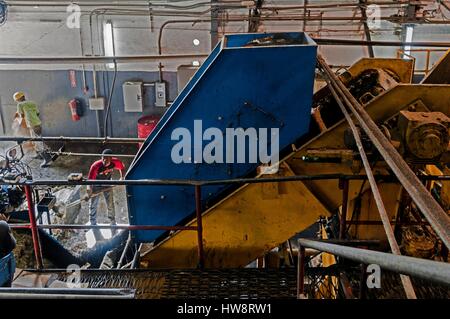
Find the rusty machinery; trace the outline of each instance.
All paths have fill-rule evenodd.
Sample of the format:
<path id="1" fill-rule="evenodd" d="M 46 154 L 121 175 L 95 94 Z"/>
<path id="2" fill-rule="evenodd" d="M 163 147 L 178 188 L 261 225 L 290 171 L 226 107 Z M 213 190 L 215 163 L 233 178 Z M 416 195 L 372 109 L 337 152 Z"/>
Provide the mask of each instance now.
<path id="1" fill-rule="evenodd" d="M 448 87 L 445 96 L 438 94 L 440 88 L 436 86 L 408 86 L 396 85 L 389 91 L 376 98 L 365 92 L 361 97 L 352 92 L 351 84 L 355 79 L 346 83 L 335 76 L 320 56 L 319 63 L 327 80 L 329 90 L 351 128 L 344 131 L 344 143 L 346 147 L 355 151 L 355 155 L 361 158 L 364 168 L 369 179 L 370 189 L 367 202 L 361 200 L 361 196 L 355 197 L 351 219 L 352 223 L 356 208 L 360 212 L 366 205 L 368 223 L 379 214 L 385 235 L 381 232 L 377 234 L 378 239 L 386 238 L 393 253 L 399 255 L 403 253 L 412 256 L 442 260 L 446 261 L 448 256 L 449 236 L 449 219 L 448 212 L 444 211 L 448 206 L 441 196 L 429 192 L 432 188 L 425 188 L 415 175 L 426 171 L 430 166 L 436 169 L 448 170 L 449 132 L 448 104 L 437 101 L 442 98 L 448 101 Z M 400 182 L 399 189 L 391 189 L 392 193 L 385 193 L 381 196 L 384 186 L 374 182 L 373 173 L 377 169 L 386 169 L 393 172 Z M 402 285 L 407 298 L 417 298 L 410 277 L 401 275 Z M 418 224 L 393 228 L 400 236 L 395 236 L 391 224 L 393 220 L 397 222 L 414 222 Z M 346 225 L 348 203 L 343 203 L 341 210 L 341 227 Z M 359 239 L 369 235 L 370 228 L 363 232 L 356 232 L 352 235 Z M 369 210 L 373 198 L 376 209 Z M 347 238 L 349 234 L 341 231 L 340 236 Z M 368 158 L 375 159 L 371 167 Z M 355 218 L 361 221 L 361 214 Z M 368 101 L 362 98 L 368 96 Z M 359 194 L 362 195 L 363 186 Z M 380 167 L 375 165 L 380 162 Z"/>
<path id="2" fill-rule="evenodd" d="M 330 222 L 335 215 L 346 221 L 342 239 L 377 240 L 381 249 L 388 249 L 387 237 L 368 183 L 361 180 L 350 180 L 339 183 L 335 180 L 306 180 L 299 182 L 252 184 L 244 185 L 218 203 L 210 207 L 203 215 L 206 267 L 220 268 L 242 267 L 278 246 L 319 219 Z M 429 84 L 415 85 L 411 84 L 414 66 L 412 60 L 394 59 L 362 59 L 340 75 L 340 79 L 377 125 L 383 134 L 417 174 L 429 172 L 429 168 L 433 167 L 443 173 L 448 153 L 448 123 L 450 91 L 446 86 Z M 325 87 L 315 93 L 314 102 L 315 115 L 308 134 L 291 147 L 293 151 L 282 159 L 278 176 L 337 174 L 349 175 L 364 174 L 361 158 L 348 131 L 348 125 L 329 89 Z M 419 208 L 395 177 L 389 180 L 377 180 L 380 195 L 383 200 L 388 219 L 393 226 L 402 254 L 442 259 L 446 252 L 439 237 L 421 214 Z M 179 231 L 146 250 L 142 257 L 142 266 L 150 268 L 166 267 L 175 268 L 195 267 L 195 234 Z M 363 128 L 357 125 L 374 174 L 392 175 L 392 170 Z M 339 237 L 339 232 L 320 232 L 322 238 Z M 286 253 L 280 254 L 292 259 L 292 247 L 285 245 Z M 447 182 L 429 184 L 437 190 Z M 324 258 L 330 266 L 334 258 Z M 348 189 L 345 197 L 339 187 Z M 196 225 L 194 220 L 187 225 Z"/>
<path id="3" fill-rule="evenodd" d="M 446 259 L 445 242 L 441 238 L 444 233 L 436 232 L 435 227 L 424 215 L 416 200 L 399 181 L 399 173 L 393 174 L 392 164 L 371 136 L 373 132 L 365 128 L 348 106 L 347 115 L 353 116 L 358 142 L 336 100 L 351 99 L 334 94 L 339 86 L 318 90 L 314 99 L 314 107 L 319 117 L 315 117 L 307 136 L 292 145 L 292 151 L 281 159 L 279 174 L 269 176 L 260 174 L 258 178 L 266 180 L 275 177 L 315 176 L 334 175 L 356 177 L 339 180 L 306 178 L 297 181 L 250 183 L 241 186 L 220 201 L 208 207 L 203 216 L 206 268 L 233 268 L 244 267 L 250 262 L 270 252 L 319 220 L 320 230 L 318 237 L 327 240 L 339 238 L 337 242 L 367 247 L 375 245 L 381 250 L 389 250 L 385 226 L 377 208 L 379 202 L 374 196 L 377 192 L 383 200 L 388 223 L 392 224 L 401 254 L 438 260 Z M 370 117 L 383 137 L 416 175 L 448 175 L 449 109 L 450 90 L 444 85 L 425 84 L 415 85 L 410 84 L 414 66 L 411 61 L 399 59 L 363 59 L 341 74 L 340 78 L 356 102 Z M 197 264 L 196 246 L 197 240 L 195 232 L 173 232 L 166 238 L 150 247 L 144 247 L 140 265 L 146 268 L 195 268 Z M 312 260 L 320 268 L 309 267 L 306 273 L 317 274 L 312 296 L 338 298 L 338 285 L 349 286 L 355 274 L 348 268 L 341 268 L 340 258 L 324 253 Z M 448 210 L 448 181 L 429 181 L 426 186 L 440 206 Z M 369 172 L 363 163 L 363 152 L 368 160 L 371 172 L 383 179 L 377 179 L 375 191 L 365 178 L 355 178 Z M 293 264 L 296 253 L 295 247 L 287 244 L 281 254 Z M 280 267 L 279 260 L 270 262 L 273 267 Z M 315 256 L 316 252 L 306 251 L 306 256 Z M 187 226 L 194 226 L 197 221 L 193 220 Z M 361 153 L 357 143 L 364 149 Z M 417 296 L 424 296 L 417 290 Z"/>
<path id="4" fill-rule="evenodd" d="M 397 128 L 398 134 L 398 140 L 401 154 L 407 159 L 413 162 L 419 161 L 434 164 L 440 163 L 443 156 L 448 151 L 449 141 L 450 118 L 441 112 L 421 112 L 401 111 L 398 116 Z"/>
<path id="5" fill-rule="evenodd" d="M 220 201 L 208 207 L 203 216 L 206 268 L 230 268 L 243 267 L 279 246 L 320 219 L 324 225 L 330 225 L 333 216 L 345 221 L 342 235 L 332 231 L 333 227 L 324 228 L 319 234 L 322 239 L 342 236 L 341 240 L 377 240 L 380 249 L 387 250 L 387 237 L 371 191 L 367 182 L 362 179 L 335 180 L 331 179 L 306 179 L 299 182 L 250 183 L 241 186 Z M 373 120 L 384 137 L 418 175 L 428 173 L 433 169 L 445 174 L 448 152 L 449 105 L 450 93 L 448 86 L 430 84 L 412 85 L 413 61 L 398 59 L 362 59 L 340 75 L 340 79 L 355 100 Z M 307 135 L 292 145 L 292 151 L 282 157 L 279 173 L 271 177 L 291 177 L 297 175 L 310 175 L 339 174 L 343 176 L 360 175 L 364 173 L 361 157 L 348 130 L 348 124 L 329 88 L 325 87 L 314 95 L 314 107 L 316 116 Z M 421 213 L 421 209 L 395 177 L 387 180 L 376 180 L 380 195 L 383 200 L 389 223 L 393 224 L 403 254 L 432 258 L 444 258 L 446 254 L 439 235 Z M 198 265 L 196 252 L 197 240 L 195 232 L 175 232 L 151 247 L 145 247 L 141 260 L 141 266 L 149 268 L 194 268 Z M 357 128 L 373 172 L 378 175 L 392 176 L 392 168 L 364 127 L 358 122 Z M 435 198 L 442 204 L 449 188 L 444 182 L 426 185 L 440 196 Z M 336 263 L 336 259 L 329 255 L 320 261 L 325 267 Z M 193 220 L 186 224 L 193 227 L 197 222 Z M 260 174 L 258 178 L 269 177 Z"/>

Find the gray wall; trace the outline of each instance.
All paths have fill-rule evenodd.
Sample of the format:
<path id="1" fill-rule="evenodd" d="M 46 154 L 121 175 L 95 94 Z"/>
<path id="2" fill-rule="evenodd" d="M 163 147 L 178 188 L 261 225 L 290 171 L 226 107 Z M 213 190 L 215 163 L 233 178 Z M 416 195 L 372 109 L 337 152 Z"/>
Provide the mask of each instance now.
<path id="1" fill-rule="evenodd" d="M 189 10 L 182 12 L 187 16 L 155 16 L 152 23 L 147 15 L 140 16 L 95 14 L 91 22 L 88 16 L 93 7 L 84 6 L 80 29 L 69 28 L 66 24 L 68 14 L 64 7 L 25 7 L 11 6 L 6 24 L 0 27 L 0 56 L 68 56 L 103 55 L 103 28 L 106 21 L 112 20 L 114 29 L 115 54 L 119 56 L 126 55 L 158 55 L 158 39 L 160 27 L 168 20 L 181 19 L 193 19 L 189 16 Z M 81 72 L 77 71 L 78 88 L 71 88 L 67 68 L 81 70 L 81 65 L 65 65 L 48 64 L 44 65 L 0 65 L 0 96 L 6 133 L 11 134 L 11 121 L 15 108 L 11 95 L 18 90 L 23 90 L 39 104 L 44 122 L 43 135 L 98 136 L 96 112 L 87 109 L 87 99 L 93 96 L 92 85 L 92 73 L 87 73 L 88 85 L 91 89 L 86 95 L 82 91 L 82 79 Z M 123 112 L 122 83 L 128 80 L 141 80 L 149 82 L 156 80 L 158 63 L 128 63 L 119 65 L 119 74 L 113 99 L 110 122 L 113 129 L 112 135 L 119 137 L 133 137 L 137 135 L 136 122 L 141 115 L 161 113 L 165 110 L 153 107 L 154 99 L 152 86 L 146 89 L 146 102 L 143 114 L 137 113 L 127 113 Z M 186 22 L 166 25 L 162 38 L 162 54 L 209 54 L 211 45 L 211 22 L 194 23 Z M 306 30 L 311 36 L 335 38 L 364 39 L 364 33 L 360 24 L 348 21 L 333 21 L 320 23 L 316 21 L 307 23 Z M 338 65 L 351 65 L 360 58 L 368 55 L 366 47 L 342 47 L 324 46 L 319 49 L 330 64 Z M 413 41 L 450 41 L 450 25 L 417 25 Z M 164 78 L 168 82 L 169 100 L 174 100 L 177 91 L 176 70 L 181 65 L 191 65 L 194 59 L 173 59 L 163 62 Z M 373 40 L 402 40 L 402 27 L 384 20 L 380 29 L 371 30 Z M 273 32 L 278 31 L 303 31 L 302 21 L 264 21 L 259 31 Z M 84 101 L 84 115 L 79 122 L 72 122 L 67 102 L 76 96 Z M 99 72 L 98 77 L 99 96 L 107 97 L 112 77 L 112 72 Z M 221 26 L 220 33 L 239 33 L 247 31 L 247 22 L 228 22 Z M 323 11 L 324 17 L 335 16 L 346 17 L 359 16 L 360 12 L 357 8 L 350 10 Z M 379 57 L 394 57 L 398 48 L 377 47 L 374 54 Z M 304 1 L 292 0 L 277 0 L 271 4 L 301 5 Z M 418 67 L 422 67 L 425 59 L 423 54 L 416 54 Z M 228 10 L 229 14 L 247 14 L 248 9 Z M 397 9 L 393 10 L 383 9 L 383 17 L 398 13 Z M 325 4 L 328 0 L 310 0 L 310 4 Z M 97 70 L 105 70 L 105 65 L 95 65 Z M 104 114 L 100 111 L 99 117 L 102 127 Z M 431 56 L 433 63 L 442 53 Z M 207 10 L 208 6 L 191 10 L 195 11 Z M 211 15 L 207 12 L 200 17 L 208 19 Z M 199 46 L 193 44 L 194 39 L 201 41 Z M 93 65 L 85 65 L 86 69 L 92 70 Z M 450 14 L 441 7 L 446 17 Z M 197 3 L 200 1 L 191 1 L 183 4 Z M 344 0 L 344 2 L 354 2 L 354 0 Z M 439 15 L 434 20 L 442 20 Z"/>
<path id="2" fill-rule="evenodd" d="M 88 98 L 94 96 L 93 89 L 92 72 L 86 72 L 88 91 L 85 95 L 82 89 L 83 83 L 81 71 L 76 71 L 77 87 L 72 89 L 69 78 L 69 71 L 21 70 L 0 70 L 0 97 L 4 126 L 7 135 L 11 134 L 11 123 L 16 107 L 12 97 L 15 91 L 25 91 L 27 98 L 36 102 L 40 108 L 43 125 L 43 136 L 98 136 L 96 112 L 88 109 Z M 144 87 L 144 111 L 135 113 L 124 112 L 122 85 L 125 81 L 134 81 L 153 82 L 158 80 L 158 72 L 118 72 L 117 78 L 111 105 L 111 112 L 109 126 L 112 130 L 109 135 L 117 137 L 137 137 L 137 120 L 144 115 L 161 114 L 166 110 L 154 106 L 154 87 Z M 112 82 L 114 72 L 97 72 L 97 78 L 98 96 L 105 97 L 106 102 Z M 177 92 L 177 81 L 175 72 L 163 72 L 163 78 L 167 84 L 169 101 L 175 99 Z M 78 98 L 82 103 L 82 110 L 83 114 L 80 120 L 76 122 L 72 121 L 68 103 L 72 98 Z M 99 112 L 101 132 L 103 132 L 104 111 Z"/>

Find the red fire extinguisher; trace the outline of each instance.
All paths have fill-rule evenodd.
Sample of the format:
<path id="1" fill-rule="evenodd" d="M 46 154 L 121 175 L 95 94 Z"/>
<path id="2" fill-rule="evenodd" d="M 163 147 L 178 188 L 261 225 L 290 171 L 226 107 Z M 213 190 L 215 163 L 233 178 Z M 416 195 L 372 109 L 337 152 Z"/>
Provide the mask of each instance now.
<path id="1" fill-rule="evenodd" d="M 71 116 L 73 121 L 79 121 L 80 119 L 80 117 L 78 113 L 78 107 L 79 103 L 78 100 L 74 99 L 71 99 L 68 104 L 71 112 Z"/>

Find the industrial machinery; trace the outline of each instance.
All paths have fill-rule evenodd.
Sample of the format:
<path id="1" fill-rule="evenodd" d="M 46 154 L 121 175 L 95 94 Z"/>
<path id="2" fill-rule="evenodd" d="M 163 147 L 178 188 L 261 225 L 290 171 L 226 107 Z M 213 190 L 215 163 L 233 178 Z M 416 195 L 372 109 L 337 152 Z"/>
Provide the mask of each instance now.
<path id="1" fill-rule="evenodd" d="M 84 271 L 82 280 L 91 287 L 136 288 L 140 297 L 222 297 L 225 290 L 233 297 L 262 297 L 272 287 L 272 296 L 311 298 L 354 298 L 356 294 L 378 298 L 401 296 L 409 298 L 450 297 L 448 254 L 450 242 L 450 189 L 449 170 L 450 87 L 448 83 L 449 51 L 420 84 L 413 84 L 414 60 L 365 58 L 337 74 L 316 51 L 316 44 L 304 33 L 232 35 L 225 36 L 171 106 L 141 147 L 126 176 L 127 180 L 154 181 L 154 185 L 127 185 L 130 223 L 135 227 L 145 225 L 184 226 L 183 230 L 133 230 L 123 251 L 137 243 L 140 248 L 131 263 L 147 270 L 138 272 Z M 173 149 L 185 132 L 197 132 L 204 143 L 203 129 L 217 128 L 224 137 L 230 127 L 278 129 L 278 153 L 267 163 L 209 162 L 202 159 L 203 143 L 197 144 L 195 137 L 181 163 L 173 159 Z M 385 267 L 383 290 L 366 291 L 367 270 L 375 265 Z M 313 93 L 314 80 L 322 83 L 324 87 Z M 67 281 L 67 273 L 56 273 L 60 281 Z M 230 151 L 235 155 L 238 149 L 234 144 Z M 247 146 L 244 156 L 249 159 L 250 150 Z M 268 145 L 275 144 L 275 138 L 271 136 Z"/>
<path id="2" fill-rule="evenodd" d="M 0 188 L 0 214 L 9 214 L 19 207 L 23 202 L 25 198 L 24 191 L 20 186 L 12 185 L 14 183 L 31 177 L 31 170 L 26 164 L 21 161 L 23 157 L 23 150 L 21 144 L 7 150 L 5 156 L 0 156 L 0 180 L 4 182 Z"/>
<path id="3" fill-rule="evenodd" d="M 241 187 L 206 211 L 203 219 L 206 256 L 206 264 L 210 267 L 243 267 L 260 256 L 281 244 L 316 222 L 322 216 L 331 216 L 343 202 L 337 181 L 318 181 L 258 184 L 249 184 Z M 358 174 L 361 169 L 357 154 L 354 150 L 346 148 L 344 141 L 345 123 L 334 104 L 325 87 L 314 95 L 313 109 L 321 113 L 322 122 L 326 129 L 322 134 L 316 120 L 311 121 L 308 133 L 304 136 L 292 141 L 294 150 L 282 160 L 278 176 L 333 174 L 337 172 L 343 174 Z M 388 89 L 387 82 L 393 85 L 398 82 L 408 83 L 412 77 L 413 66 L 411 61 L 380 59 L 362 59 L 341 76 L 348 79 L 349 85 L 354 85 L 354 90 L 358 90 L 359 97 L 368 96 L 370 92 L 382 92 L 383 85 Z M 180 232 L 163 241 L 146 254 L 143 260 L 148 267 L 172 267 L 177 268 L 196 267 L 196 257 L 195 253 L 196 239 L 194 233 Z M 358 195 L 363 182 L 358 181 L 351 184 L 352 199 Z M 378 73 L 385 74 L 393 74 L 396 80 L 387 80 L 380 84 L 377 80 Z M 386 187 L 386 192 L 393 191 Z M 194 221 L 188 225 L 196 225 Z M 381 70 L 373 72 L 374 68 Z"/>
<path id="4" fill-rule="evenodd" d="M 280 150 L 286 149 L 297 138 L 308 132 L 317 45 L 304 33 L 283 33 L 269 36 L 262 34 L 228 35 L 219 43 L 158 123 L 137 155 L 127 174 L 126 179 L 178 179 L 209 180 L 236 178 L 254 174 L 259 164 L 248 161 L 241 162 L 238 157 L 239 145 L 235 143 L 229 148 L 219 150 L 227 157 L 209 164 L 203 159 L 203 138 L 209 128 L 220 130 L 225 138 L 229 128 L 279 130 L 277 136 L 267 135 L 267 143 L 259 149 L 260 153 L 265 151 L 277 141 Z M 188 219 L 195 213 L 194 196 L 194 189 L 176 186 L 157 186 L 153 187 L 129 186 L 127 190 L 129 197 L 129 219 L 132 224 L 175 225 Z M 187 132 L 193 132 L 195 136 L 189 137 L 188 154 L 182 163 L 174 162 L 173 151 L 180 138 L 177 128 Z M 226 187 L 222 185 L 203 187 L 202 196 L 210 203 L 217 202 Z M 133 233 L 134 240 L 138 242 L 151 242 L 163 233 L 138 231 Z M 243 150 L 245 158 L 250 158 L 250 145 Z M 230 161 L 229 154 L 234 154 Z"/>
<path id="5" fill-rule="evenodd" d="M 299 182 L 250 183 L 240 187 L 208 207 L 203 214 L 203 232 L 206 268 L 230 268 L 243 267 L 270 252 L 281 245 L 319 220 L 328 222 L 322 225 L 328 230 L 320 233 L 321 239 L 332 239 L 376 241 L 379 249 L 385 250 L 391 245 L 376 205 L 376 200 L 367 180 L 355 178 L 365 174 L 358 146 L 330 89 L 328 85 L 314 95 L 312 120 L 307 133 L 292 141 L 292 152 L 282 158 L 278 177 L 301 176 L 319 176 L 336 174 L 356 177 L 338 180 L 309 178 Z M 340 75 L 340 79 L 354 97 L 364 108 L 390 143 L 417 174 L 423 177 L 431 174 L 444 175 L 448 174 L 449 130 L 448 122 L 450 91 L 448 86 L 429 84 L 411 84 L 414 67 L 412 60 L 396 59 L 362 59 Z M 446 261 L 448 252 L 445 248 L 445 238 L 428 226 L 414 199 L 392 173 L 391 168 L 365 131 L 358 125 L 358 130 L 373 173 L 384 177 L 377 182 L 389 222 L 393 223 L 403 254 Z M 141 266 L 151 268 L 193 268 L 197 266 L 196 237 L 193 232 L 174 232 L 148 248 L 141 260 Z M 428 183 L 428 189 L 442 208 L 448 210 L 448 181 Z M 335 258 L 329 258 L 322 264 L 329 266 L 337 262 Z M 448 216 L 441 216 L 444 228 L 448 223 Z M 194 218 L 187 226 L 197 226 Z M 332 216 L 338 217 L 338 222 L 332 222 Z M 443 65 L 437 65 L 434 70 L 441 70 Z M 268 178 L 263 173 L 258 178 Z M 326 297 L 337 297 L 330 293 Z"/>

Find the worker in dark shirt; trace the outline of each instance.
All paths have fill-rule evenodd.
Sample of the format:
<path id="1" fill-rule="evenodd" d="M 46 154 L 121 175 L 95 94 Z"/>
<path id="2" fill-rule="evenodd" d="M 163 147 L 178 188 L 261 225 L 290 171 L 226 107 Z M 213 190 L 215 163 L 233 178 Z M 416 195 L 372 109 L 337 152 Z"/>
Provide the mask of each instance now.
<path id="1" fill-rule="evenodd" d="M 10 253 L 12 252 L 16 245 L 16 241 L 11 232 L 11 230 L 7 222 L 3 220 L 0 220 L 0 259 L 6 256 Z"/>
<path id="2" fill-rule="evenodd" d="M 15 268 L 16 266 L 14 256 L 12 253 L 13 250 L 16 246 L 16 241 L 13 236 L 10 228 L 8 224 L 4 215 L 0 214 L 0 287 L 11 287 L 14 276 Z"/>
<path id="3" fill-rule="evenodd" d="M 113 171 L 118 170 L 120 174 L 120 179 L 123 179 L 125 167 L 122 161 L 109 155 L 113 154 L 112 150 L 107 149 L 102 152 L 102 159 L 95 162 L 91 165 L 88 178 L 90 180 L 111 180 Z M 97 221 L 97 206 L 101 195 L 103 195 L 107 204 L 108 215 L 107 215 L 112 225 L 116 224 L 115 219 L 113 192 L 111 187 L 95 186 L 88 186 L 87 191 L 90 199 L 89 204 L 90 225 L 96 225 Z"/>

